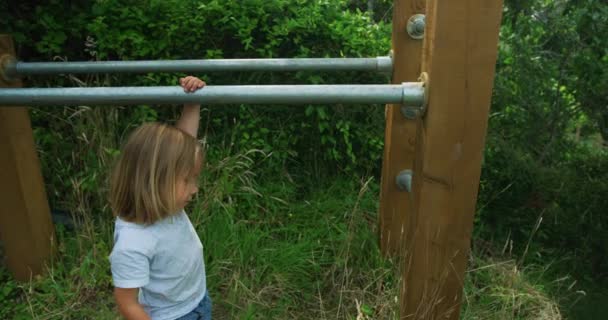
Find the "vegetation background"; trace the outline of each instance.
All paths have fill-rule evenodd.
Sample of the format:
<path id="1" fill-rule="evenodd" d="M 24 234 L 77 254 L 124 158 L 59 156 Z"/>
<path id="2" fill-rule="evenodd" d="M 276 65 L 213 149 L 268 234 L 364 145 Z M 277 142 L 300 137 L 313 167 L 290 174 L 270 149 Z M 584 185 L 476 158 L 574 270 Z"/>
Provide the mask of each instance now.
<path id="1" fill-rule="evenodd" d="M 602 0 L 505 0 L 495 82 L 470 261 L 461 319 L 602 319 L 608 312 L 608 5 Z M 237 105 L 204 107 L 200 134 L 207 149 L 207 166 L 201 181 L 201 194 L 189 211 L 204 243 L 210 289 L 217 319 L 395 319 L 398 311 L 399 262 L 381 258 L 377 242 L 377 216 L 384 133 L 383 106 L 255 106 Z M 151 0 L 143 1 L 96 0 L 52 1 L 0 1 L 0 32 L 12 35 L 21 61 L 49 61 L 306 57 L 371 57 L 385 55 L 390 51 L 392 0 L 249 0 L 237 1 Z M 4 267 L 0 267 L 0 319 L 117 319 L 107 256 L 111 250 L 113 221 L 106 200 L 108 170 L 128 132 L 145 121 L 174 121 L 179 113 L 178 106 L 141 105 L 134 107 L 34 107 L 30 113 L 58 238 L 59 252 L 46 275 L 18 284 Z M 386 75 L 355 73 L 255 73 L 197 74 L 210 84 L 387 83 Z M 24 80 L 31 87 L 64 86 L 175 85 L 180 74 L 47 76 Z"/>

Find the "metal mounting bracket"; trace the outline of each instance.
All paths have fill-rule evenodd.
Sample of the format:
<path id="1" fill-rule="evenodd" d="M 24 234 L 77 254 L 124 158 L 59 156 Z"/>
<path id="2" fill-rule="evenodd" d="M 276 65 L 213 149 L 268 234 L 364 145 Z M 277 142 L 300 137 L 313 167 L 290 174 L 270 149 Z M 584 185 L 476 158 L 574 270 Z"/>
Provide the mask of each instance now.
<path id="1" fill-rule="evenodd" d="M 429 88 L 428 83 L 428 74 L 424 71 L 419 78 L 418 81 L 423 83 L 424 93 L 424 101 L 422 105 L 418 107 L 419 106 L 409 106 L 405 105 L 401 106 L 401 112 L 406 119 L 414 120 L 425 115 L 428 103 L 428 96 L 429 98 L 428 92 Z"/>

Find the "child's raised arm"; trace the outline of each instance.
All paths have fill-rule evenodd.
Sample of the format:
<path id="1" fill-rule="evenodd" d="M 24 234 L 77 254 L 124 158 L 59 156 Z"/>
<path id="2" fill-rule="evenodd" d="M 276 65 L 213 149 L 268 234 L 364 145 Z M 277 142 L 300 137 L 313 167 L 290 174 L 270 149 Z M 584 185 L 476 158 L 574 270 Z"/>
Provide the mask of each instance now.
<path id="1" fill-rule="evenodd" d="M 196 138 L 198 130 L 199 125 L 200 111 L 200 104 L 184 104 L 182 114 L 180 118 L 176 123 L 176 127 Z M 184 90 L 186 92 L 193 92 L 199 89 L 204 87 L 206 83 L 198 78 L 193 76 L 189 76 L 180 79 L 180 85 Z"/>

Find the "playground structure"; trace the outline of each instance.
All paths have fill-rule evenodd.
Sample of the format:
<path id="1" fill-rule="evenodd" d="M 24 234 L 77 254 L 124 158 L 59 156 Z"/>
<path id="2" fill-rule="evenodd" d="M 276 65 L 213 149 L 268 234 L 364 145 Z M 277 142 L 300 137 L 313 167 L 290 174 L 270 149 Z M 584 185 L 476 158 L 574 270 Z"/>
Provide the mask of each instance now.
<path id="1" fill-rule="evenodd" d="M 53 227 L 27 109 L 24 105 L 54 105 L 172 103 L 197 102 L 205 104 L 261 103 L 265 104 L 360 103 L 386 103 L 385 147 L 383 161 L 379 215 L 380 231 L 379 239 L 382 252 L 388 256 L 397 256 L 402 260 L 401 319 L 458 319 L 465 271 L 468 258 L 492 88 L 503 1 L 465 0 L 395 0 L 393 10 L 392 57 L 348 59 L 271 59 L 116 62 L 31 63 L 18 62 L 10 35 L 0 35 L 0 185 L 0 200 L 4 204 L 0 216 L 0 239 L 4 244 L 9 268 L 17 279 L 25 281 L 42 272 L 54 249 Z M 80 88 L 21 88 L 20 75 L 113 72 L 237 71 L 350 70 L 392 72 L 392 84 L 365 85 L 209 86 L 193 94 L 186 94 L 177 87 Z"/>

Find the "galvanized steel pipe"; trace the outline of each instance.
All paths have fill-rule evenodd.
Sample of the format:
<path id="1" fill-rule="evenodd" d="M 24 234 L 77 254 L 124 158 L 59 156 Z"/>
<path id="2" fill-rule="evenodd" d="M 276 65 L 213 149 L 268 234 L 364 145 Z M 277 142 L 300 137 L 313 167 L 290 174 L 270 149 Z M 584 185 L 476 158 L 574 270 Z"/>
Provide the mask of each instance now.
<path id="1" fill-rule="evenodd" d="M 28 88 L 0 89 L 0 105 L 121 105 L 144 104 L 179 104 L 183 103 L 218 104 L 375 104 L 402 104 L 419 106 L 423 104 L 425 91 L 422 83 L 413 82 L 396 85 L 257 85 L 235 86 L 207 86 L 193 93 L 185 93 L 181 87 L 177 86 L 155 87 L 93 87 L 71 88 Z"/>
<path id="2" fill-rule="evenodd" d="M 195 60 L 161 60 L 139 61 L 110 61 L 88 62 L 20 62 L 14 61 L 6 65 L 4 73 L 10 76 L 65 74 L 100 73 L 138 73 L 161 72 L 186 72 L 253 71 L 359 71 L 392 72 L 393 65 L 391 57 L 378 57 L 374 58 L 305 58 L 283 59 L 217 59 Z"/>

